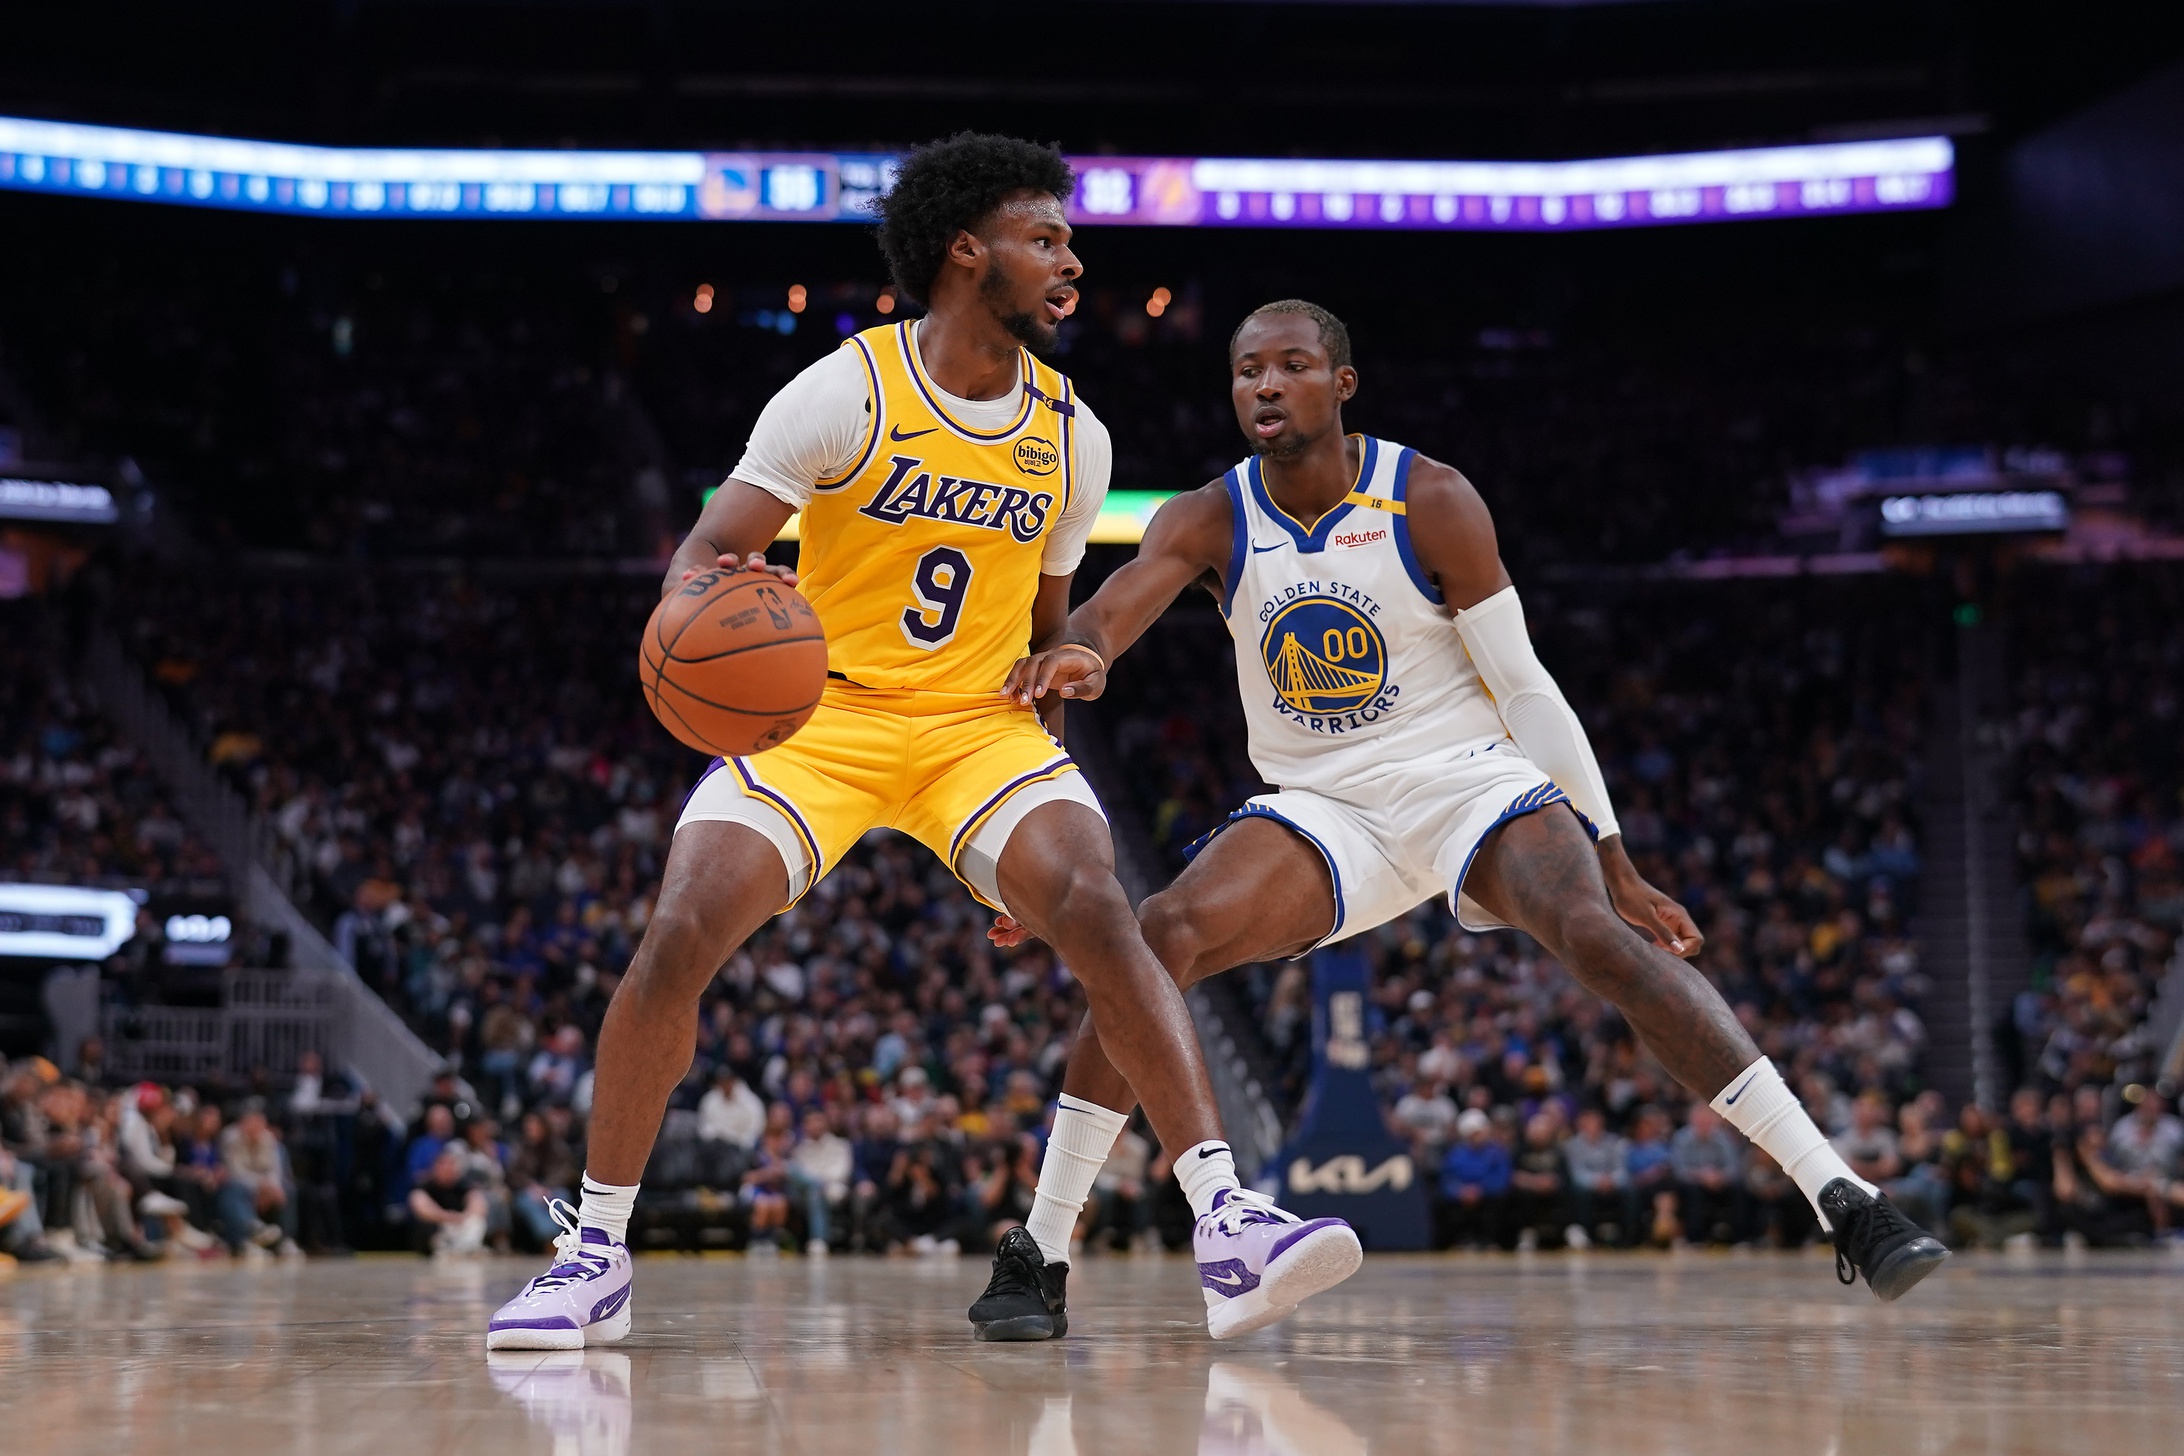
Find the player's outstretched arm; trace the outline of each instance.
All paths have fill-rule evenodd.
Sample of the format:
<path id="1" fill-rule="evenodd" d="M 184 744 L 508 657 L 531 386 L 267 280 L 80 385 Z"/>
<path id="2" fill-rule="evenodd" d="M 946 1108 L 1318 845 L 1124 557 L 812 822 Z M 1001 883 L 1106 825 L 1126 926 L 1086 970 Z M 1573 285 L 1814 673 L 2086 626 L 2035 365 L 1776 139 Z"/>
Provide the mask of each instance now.
<path id="1" fill-rule="evenodd" d="M 1211 571 L 1217 576 L 1226 567 L 1232 540 L 1230 508 L 1225 488 L 1219 482 L 1179 495 L 1160 508 L 1148 526 L 1136 557 L 1109 577 L 1089 600 L 1070 614 L 1058 635 L 1035 642 L 1035 651 L 1013 665 L 1002 692 L 1021 704 L 1032 704 L 1051 692 L 1068 699 L 1091 700 L 1103 693 L 1108 669 L 1188 586 Z"/>
<path id="2" fill-rule="evenodd" d="M 1517 594 L 1499 554 L 1491 513 L 1474 486 L 1456 469 L 1421 457 L 1414 462 L 1407 489 L 1408 526 L 1418 558 L 1455 614 L 1456 626 L 1509 731 L 1525 754 L 1554 780 L 1598 832 L 1602 872 L 1617 912 L 1678 956 L 1696 956 L 1704 940 L 1686 909 L 1641 877 L 1628 857 L 1596 758 L 1580 721 L 1532 648 Z"/>
<path id="3" fill-rule="evenodd" d="M 798 578 L 792 568 L 766 564 L 762 554 L 794 512 L 792 507 L 767 491 L 730 476 L 706 503 L 696 524 L 671 559 L 662 587 L 663 597 L 702 569 L 765 570 L 793 586 Z"/>

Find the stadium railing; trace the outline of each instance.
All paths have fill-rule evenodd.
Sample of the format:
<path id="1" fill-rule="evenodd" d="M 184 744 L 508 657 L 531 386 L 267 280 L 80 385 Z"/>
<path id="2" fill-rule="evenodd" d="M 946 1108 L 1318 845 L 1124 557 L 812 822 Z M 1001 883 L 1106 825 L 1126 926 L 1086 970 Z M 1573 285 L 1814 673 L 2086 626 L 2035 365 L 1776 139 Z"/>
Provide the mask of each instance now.
<path id="1" fill-rule="evenodd" d="M 292 1070 L 306 1051 L 338 1064 L 349 1059 L 343 1036 L 349 1022 L 342 980 L 335 972 L 242 970 L 224 973 L 221 1007 L 105 1006 L 99 1020 L 111 1072 L 123 1079 L 175 1083 L 244 1079 L 260 1068 L 277 1073 Z"/>
<path id="2" fill-rule="evenodd" d="M 250 812 L 241 795 L 218 777 L 187 730 L 146 682 L 142 671 L 109 631 L 94 630 L 86 654 L 86 673 L 108 718 L 139 747 L 168 786 L 190 822 L 223 859 L 241 895 L 246 915 L 260 926 L 286 935 L 293 971 L 241 973 L 291 978 L 324 988 L 338 1022 L 338 1042 L 316 1048 L 333 1063 L 353 1071 L 391 1107 L 406 1110 L 430 1082 L 441 1061 L 363 981 L 298 907 L 268 866 L 279 861 L 277 834 Z M 171 1046 L 173 1056 L 208 1056 L 213 1033 L 206 1027 L 179 1019 L 160 1023 L 154 1045 Z M 250 1023 L 250 1013 L 221 1023 L 246 1046 L 284 1049 L 285 1061 L 253 1063 L 285 1075 L 305 1046 L 250 1041 L 251 1033 L 232 1030 Z M 227 1018 L 238 1003 L 196 1010 Z M 252 997 L 240 1005 L 265 1006 L 263 997 Z"/>
<path id="3" fill-rule="evenodd" d="M 2173 1098 L 2184 1089 L 2184 944 L 2174 952 L 2148 1012 L 2148 1026 L 2153 1045 L 2165 1049 L 2158 1065 L 2157 1086 L 2162 1093 Z"/>

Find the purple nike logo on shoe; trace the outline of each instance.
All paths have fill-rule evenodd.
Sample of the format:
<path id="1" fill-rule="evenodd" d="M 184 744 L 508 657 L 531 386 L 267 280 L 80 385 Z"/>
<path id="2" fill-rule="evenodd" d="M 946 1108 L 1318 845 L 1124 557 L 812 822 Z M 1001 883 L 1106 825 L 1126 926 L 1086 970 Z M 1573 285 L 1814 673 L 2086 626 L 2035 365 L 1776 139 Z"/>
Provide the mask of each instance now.
<path id="1" fill-rule="evenodd" d="M 1233 1338 L 1273 1324 L 1293 1313 L 1301 1302 L 1347 1279 L 1359 1266 L 1363 1254 L 1356 1233 L 1340 1219 L 1300 1220 L 1260 1194 L 1230 1187 L 1215 1194 L 1213 1209 L 1199 1219 L 1194 1231 L 1194 1250 L 1208 1315 L 1208 1333 L 1215 1339 Z"/>
<path id="2" fill-rule="evenodd" d="M 621 1309 L 630 1297 L 632 1285 L 625 1283 L 622 1287 L 607 1296 L 594 1306 L 590 1318 L 590 1323 L 598 1323 L 608 1318 Z"/>
<path id="3" fill-rule="evenodd" d="M 627 1336 L 631 1323 L 632 1265 L 627 1247 L 601 1229 L 579 1226 L 577 1211 L 563 1199 L 552 1199 L 547 1207 L 562 1232 L 553 1242 L 555 1260 L 545 1272 L 533 1278 L 495 1313 L 488 1325 L 487 1349 L 581 1350 L 587 1346 L 616 1343 Z"/>
<path id="4" fill-rule="evenodd" d="M 1257 1288 L 1261 1281 L 1259 1274 L 1251 1270 L 1245 1260 L 1237 1257 L 1198 1265 L 1202 1287 L 1232 1297 Z"/>

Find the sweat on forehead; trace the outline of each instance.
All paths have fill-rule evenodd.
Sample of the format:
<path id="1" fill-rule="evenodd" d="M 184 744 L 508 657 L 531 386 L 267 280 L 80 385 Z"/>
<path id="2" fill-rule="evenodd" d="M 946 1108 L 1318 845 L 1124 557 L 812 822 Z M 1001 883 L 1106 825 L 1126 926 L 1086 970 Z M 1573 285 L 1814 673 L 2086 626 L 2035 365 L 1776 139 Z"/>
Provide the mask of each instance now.
<path id="1" fill-rule="evenodd" d="M 1244 318 L 1232 335 L 1228 353 L 1233 361 L 1242 332 L 1255 321 L 1291 317 L 1306 319 L 1316 325 L 1320 342 L 1328 354 L 1330 367 L 1352 366 L 1354 362 L 1348 330 L 1341 320 L 1322 307 L 1301 299 L 1284 299 L 1263 305 Z"/>

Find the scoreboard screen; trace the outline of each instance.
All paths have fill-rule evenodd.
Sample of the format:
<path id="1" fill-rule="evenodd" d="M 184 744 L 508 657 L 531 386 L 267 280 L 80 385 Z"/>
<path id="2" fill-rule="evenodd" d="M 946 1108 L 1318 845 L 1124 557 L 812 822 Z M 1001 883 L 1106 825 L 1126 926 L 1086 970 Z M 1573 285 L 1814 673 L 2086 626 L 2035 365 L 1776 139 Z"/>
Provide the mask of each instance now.
<path id="1" fill-rule="evenodd" d="M 822 222 L 870 223 L 872 203 L 891 182 L 899 153 L 672 152 L 325 147 L 0 117 L 0 189 L 227 209 L 356 217 Z M 1945 136 L 1554 162 L 1126 157 L 1073 157 L 1080 183 L 1069 209 L 1074 222 L 1140 226 L 1547 232 L 1672 225 L 1725 220 L 1940 208 L 1954 197 L 1954 151 Z"/>

